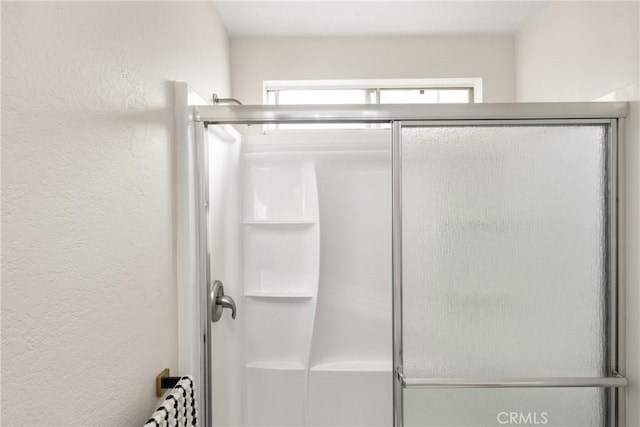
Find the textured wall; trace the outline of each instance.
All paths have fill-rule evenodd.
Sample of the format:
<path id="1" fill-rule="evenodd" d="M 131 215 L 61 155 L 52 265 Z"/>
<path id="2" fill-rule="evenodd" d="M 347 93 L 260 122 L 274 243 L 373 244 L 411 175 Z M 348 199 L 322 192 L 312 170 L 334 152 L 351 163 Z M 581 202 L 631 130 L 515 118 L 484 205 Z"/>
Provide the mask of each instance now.
<path id="1" fill-rule="evenodd" d="M 177 327 L 174 204 L 175 158 L 170 80 L 185 80 L 202 92 L 229 95 L 228 38 L 211 3 L 130 2 L 12 3 L 2 2 L 2 422 L 7 426 L 141 425 L 155 406 L 154 377 L 163 367 L 177 368 Z"/>
<path id="2" fill-rule="evenodd" d="M 245 103 L 262 103 L 262 80 L 329 79 L 424 78 L 468 77 L 483 77 L 483 102 L 513 102 L 515 97 L 514 40 L 512 36 L 490 37 L 438 37 L 348 38 L 232 39 L 231 46 L 232 85 L 234 95 Z"/>

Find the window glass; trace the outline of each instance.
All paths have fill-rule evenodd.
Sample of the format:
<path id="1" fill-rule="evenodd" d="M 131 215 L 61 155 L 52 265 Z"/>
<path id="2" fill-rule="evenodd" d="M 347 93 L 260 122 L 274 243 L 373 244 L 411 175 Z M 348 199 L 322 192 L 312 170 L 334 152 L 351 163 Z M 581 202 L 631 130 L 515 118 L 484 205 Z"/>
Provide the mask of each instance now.
<path id="1" fill-rule="evenodd" d="M 294 89 L 290 90 L 279 90 L 277 94 L 277 105 L 283 105 L 319 104 L 360 104 L 367 103 L 367 91 L 359 89 Z"/>
<path id="2" fill-rule="evenodd" d="M 442 89 L 438 91 L 439 93 L 439 103 L 468 103 L 472 102 L 471 96 L 472 92 L 470 89 Z"/>
<path id="3" fill-rule="evenodd" d="M 380 104 L 410 104 L 433 103 L 438 103 L 438 94 L 439 90 L 435 89 L 381 89 L 380 94 Z"/>

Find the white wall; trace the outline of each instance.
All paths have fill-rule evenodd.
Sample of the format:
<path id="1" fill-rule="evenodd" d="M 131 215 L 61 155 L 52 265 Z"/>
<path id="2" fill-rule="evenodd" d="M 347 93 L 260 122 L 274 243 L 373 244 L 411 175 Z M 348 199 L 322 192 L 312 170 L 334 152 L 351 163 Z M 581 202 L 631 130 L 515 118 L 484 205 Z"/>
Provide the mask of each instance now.
<path id="1" fill-rule="evenodd" d="M 554 1 L 522 29 L 516 39 L 516 52 L 517 98 L 519 102 L 534 101 L 560 101 L 593 100 L 613 91 L 638 83 L 638 3 L 634 1 L 621 2 L 611 1 L 596 1 L 574 2 Z"/>
<path id="2" fill-rule="evenodd" d="M 510 36 L 492 37 L 368 38 L 342 38 L 324 39 L 302 38 L 280 39 L 231 39 L 231 52 L 232 85 L 234 96 L 246 104 L 262 104 L 262 80 L 311 79 L 417 78 L 480 77 L 484 79 L 483 92 L 484 102 L 511 102 L 515 100 L 514 39 Z"/>
<path id="3" fill-rule="evenodd" d="M 608 100 L 621 100 L 632 101 L 626 131 L 626 220 L 626 241 L 627 263 L 626 267 L 627 343 L 627 374 L 630 380 L 627 398 L 627 426 L 640 427 L 640 263 L 640 146 L 638 91 L 640 86 L 639 59 L 639 32 L 640 10 L 638 2 L 570 2 L 552 1 L 550 5 L 534 18 L 519 34 L 516 41 L 517 99 L 523 102 L 548 101 L 589 101 L 603 97 Z"/>
<path id="4" fill-rule="evenodd" d="M 187 81 L 200 92 L 229 95 L 228 38 L 212 3 L 130 2 L 2 3 L 2 141 L 2 294 L 2 425 L 13 426 L 142 425 L 156 405 L 154 376 L 167 366 L 177 373 L 177 333 L 175 221 L 175 155 L 171 80 Z"/>
<path id="5" fill-rule="evenodd" d="M 593 100 L 615 90 L 638 83 L 638 2 L 593 1 L 579 2 L 552 1 L 550 5 L 525 26 L 516 39 L 517 101 L 560 101 Z"/>

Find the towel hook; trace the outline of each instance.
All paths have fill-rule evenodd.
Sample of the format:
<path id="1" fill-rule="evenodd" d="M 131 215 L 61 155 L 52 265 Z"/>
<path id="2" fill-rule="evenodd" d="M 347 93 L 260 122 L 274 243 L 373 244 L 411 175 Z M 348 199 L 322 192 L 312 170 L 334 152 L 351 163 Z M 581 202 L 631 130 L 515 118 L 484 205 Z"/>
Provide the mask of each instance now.
<path id="1" fill-rule="evenodd" d="M 174 388 L 181 379 L 183 377 L 170 377 L 170 368 L 166 368 L 156 376 L 156 393 L 157 397 L 161 397 L 165 390 Z"/>

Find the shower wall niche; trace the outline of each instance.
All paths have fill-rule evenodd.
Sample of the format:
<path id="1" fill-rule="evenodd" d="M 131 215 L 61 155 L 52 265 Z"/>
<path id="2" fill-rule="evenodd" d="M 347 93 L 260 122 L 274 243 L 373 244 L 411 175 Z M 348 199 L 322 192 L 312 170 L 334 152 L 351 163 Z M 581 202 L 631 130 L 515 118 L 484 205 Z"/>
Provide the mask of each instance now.
<path id="1" fill-rule="evenodd" d="M 391 202 L 389 132 L 384 130 L 282 133 L 243 136 L 242 173 L 242 247 L 243 319 L 244 422 L 249 426 L 361 426 L 390 425 L 392 420 L 391 369 L 392 348 L 391 333 L 391 220 L 389 207 Z"/>

